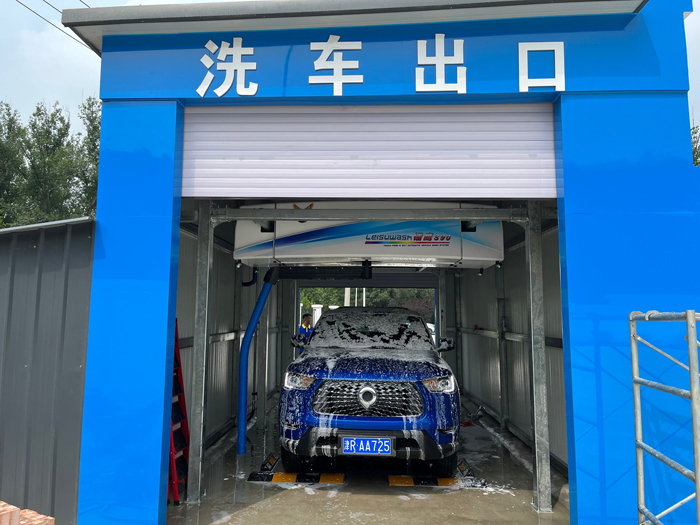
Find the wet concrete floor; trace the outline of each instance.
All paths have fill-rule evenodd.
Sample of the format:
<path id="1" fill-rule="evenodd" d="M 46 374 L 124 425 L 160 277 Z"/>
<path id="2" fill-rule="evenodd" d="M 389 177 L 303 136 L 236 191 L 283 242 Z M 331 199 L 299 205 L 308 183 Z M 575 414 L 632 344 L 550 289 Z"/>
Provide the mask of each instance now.
<path id="1" fill-rule="evenodd" d="M 532 475 L 481 427 L 475 426 L 461 428 L 459 456 L 469 463 L 476 477 L 486 480 L 486 488 L 452 488 L 388 485 L 388 475 L 407 474 L 405 463 L 384 463 L 380 461 L 362 460 L 336 465 L 337 470 L 347 474 L 343 485 L 265 484 L 247 482 L 248 474 L 258 470 L 269 452 L 279 453 L 276 429 L 276 409 L 268 412 L 266 436 L 256 425 L 250 432 L 247 455 L 237 456 L 235 446 L 224 452 L 225 446 L 220 443 L 207 455 L 203 483 L 207 497 L 199 504 L 168 505 L 167 524 L 172 525 L 215 525 L 253 523 L 257 525 L 274 525 L 297 524 L 309 525 L 390 523 L 413 524 L 427 523 L 557 525 L 569 523 L 569 511 L 563 504 L 555 501 L 553 514 L 537 514 L 532 507 Z M 283 471 L 280 461 L 275 470 Z"/>

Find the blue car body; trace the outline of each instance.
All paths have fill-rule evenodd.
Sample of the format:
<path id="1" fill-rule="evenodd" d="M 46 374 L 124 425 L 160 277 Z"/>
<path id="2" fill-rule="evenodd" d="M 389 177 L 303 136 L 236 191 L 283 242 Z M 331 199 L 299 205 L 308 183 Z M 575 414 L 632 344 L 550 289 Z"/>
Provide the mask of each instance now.
<path id="1" fill-rule="evenodd" d="M 394 445 L 392 456 L 408 459 L 437 460 L 454 454 L 457 449 L 460 418 L 459 391 L 449 366 L 440 356 L 423 321 L 416 313 L 403 309 L 343 308 L 325 314 L 319 321 L 312 337 L 301 356 L 289 365 L 279 404 L 279 425 L 281 446 L 287 451 L 302 456 L 336 456 L 342 454 L 340 438 L 344 436 L 392 437 Z M 359 398 L 355 404 L 355 393 L 369 385 L 376 394 L 376 409 L 362 407 Z M 424 382 L 439 379 L 452 381 L 452 390 L 446 393 L 429 391 Z M 332 332 L 330 323 L 343 325 L 341 337 Z M 377 322 L 383 329 L 364 328 Z"/>

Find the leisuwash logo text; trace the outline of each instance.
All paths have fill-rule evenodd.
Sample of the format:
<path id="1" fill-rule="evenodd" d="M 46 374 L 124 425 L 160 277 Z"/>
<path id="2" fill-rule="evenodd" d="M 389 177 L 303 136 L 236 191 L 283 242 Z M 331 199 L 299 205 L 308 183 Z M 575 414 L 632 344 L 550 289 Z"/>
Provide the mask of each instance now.
<path id="1" fill-rule="evenodd" d="M 451 235 L 418 232 L 413 235 L 401 234 L 376 234 L 366 235 L 365 244 L 395 245 L 412 246 L 420 246 L 424 245 L 435 246 L 449 246 L 451 241 Z"/>

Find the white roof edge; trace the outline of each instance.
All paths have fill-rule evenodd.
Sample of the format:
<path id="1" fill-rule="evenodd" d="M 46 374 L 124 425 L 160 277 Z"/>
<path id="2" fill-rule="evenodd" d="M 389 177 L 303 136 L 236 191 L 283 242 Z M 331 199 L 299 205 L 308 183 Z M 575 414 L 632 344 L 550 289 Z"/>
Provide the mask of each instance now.
<path id="1" fill-rule="evenodd" d="M 239 24 L 245 20 L 245 30 L 364 25 L 388 25 L 420 22 L 426 14 L 429 21 L 477 20 L 570 15 L 638 13 L 649 0 L 354 0 L 350 3 L 345 0 L 245 0 L 235 2 L 188 4 L 176 4 L 69 9 L 63 9 L 62 24 L 71 29 L 96 52 L 101 53 L 103 34 L 156 34 L 219 31 L 243 29 Z"/>
<path id="2" fill-rule="evenodd" d="M 72 225 L 90 222 L 94 222 L 94 218 L 88 217 L 77 218 L 33 224 L 0 229 L 0 235 L 16 233 L 37 230 L 56 227 Z"/>

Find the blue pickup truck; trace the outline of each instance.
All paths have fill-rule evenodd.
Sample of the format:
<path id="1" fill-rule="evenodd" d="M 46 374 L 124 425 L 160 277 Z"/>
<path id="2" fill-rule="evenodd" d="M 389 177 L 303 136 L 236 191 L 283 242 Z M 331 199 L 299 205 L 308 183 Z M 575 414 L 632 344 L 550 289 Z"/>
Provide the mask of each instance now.
<path id="1" fill-rule="evenodd" d="M 454 341 L 443 339 L 437 348 L 423 320 L 416 312 L 401 308 L 341 308 L 327 312 L 319 320 L 309 340 L 298 337 L 292 340 L 305 351 L 288 366 L 279 404 L 279 420 L 282 463 L 287 472 L 301 472 L 308 468 L 311 457 L 364 456 L 391 457 L 422 462 L 437 477 L 451 477 L 456 467 L 460 420 L 460 402 L 458 386 L 452 371 L 439 352 L 454 349 Z"/>

